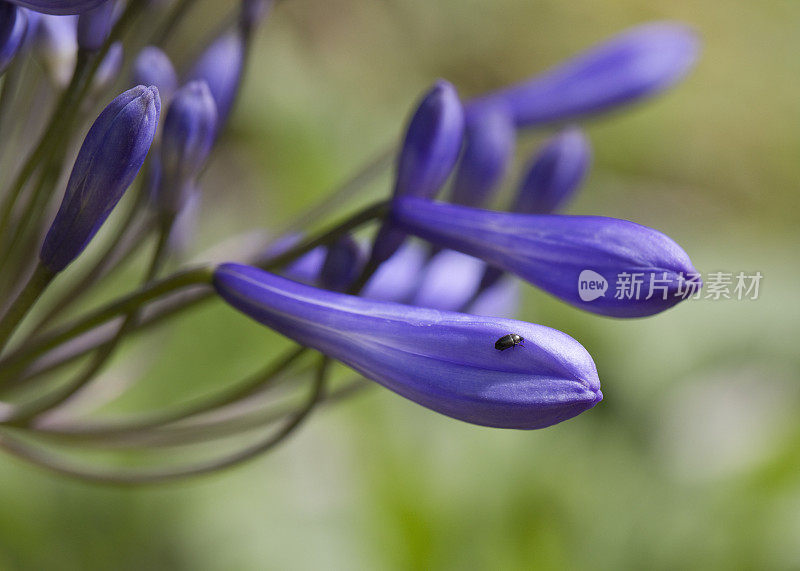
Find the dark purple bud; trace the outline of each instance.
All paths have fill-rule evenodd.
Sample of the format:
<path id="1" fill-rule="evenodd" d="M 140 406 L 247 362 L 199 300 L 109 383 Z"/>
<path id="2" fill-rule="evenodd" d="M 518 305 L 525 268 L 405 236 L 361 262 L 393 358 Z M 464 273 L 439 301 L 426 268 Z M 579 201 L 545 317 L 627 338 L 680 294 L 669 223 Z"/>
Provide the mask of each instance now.
<path id="1" fill-rule="evenodd" d="M 418 105 L 408 125 L 397 163 L 397 172 L 394 192 L 396 196 L 404 195 L 431 198 L 435 196 L 447 179 L 455 164 L 461 148 L 464 129 L 464 120 L 463 109 L 455 88 L 449 83 L 440 79 Z"/>
<path id="2" fill-rule="evenodd" d="M 571 418 L 596 405 L 602 398 L 595 365 L 586 350 L 575 340 L 563 333 L 543 326 L 505 319 L 481 317 L 364 299 L 305 286 L 248 266 L 225 264 L 216 269 L 214 283 L 218 293 L 232 306 L 254 319 L 305 346 L 315 349 L 342 362 L 372 380 L 415 402 L 445 415 L 471 423 L 501 428 L 530 429 L 543 428 Z M 524 337 L 524 344 L 505 351 L 495 349 L 496 341 L 510 332 Z"/>
<path id="3" fill-rule="evenodd" d="M 519 307 L 519 299 L 520 295 L 519 280 L 506 276 L 482 292 L 468 310 L 471 314 L 483 316 L 511 318 L 517 315 Z"/>
<path id="4" fill-rule="evenodd" d="M 472 298 L 476 291 L 486 266 L 482 261 L 474 257 L 451 250 L 443 250 L 430 259 L 413 300 L 412 305 L 450 311 L 464 311 L 466 303 Z"/>
<path id="5" fill-rule="evenodd" d="M 158 204 L 162 212 L 176 214 L 182 209 L 188 196 L 195 185 L 197 178 L 207 159 L 213 145 L 217 119 L 216 105 L 207 84 L 202 81 L 194 81 L 177 91 L 167 113 L 161 138 L 161 171 L 160 188 L 158 192 Z"/>
<path id="6" fill-rule="evenodd" d="M 329 247 L 318 280 L 320 287 L 334 291 L 344 292 L 354 283 L 360 272 L 364 262 L 362 250 L 358 244 L 349 236 L 344 236 Z"/>
<path id="7" fill-rule="evenodd" d="M 398 159 L 394 195 L 433 198 L 444 184 L 454 167 L 461 148 L 464 129 L 464 118 L 463 109 L 455 88 L 445 80 L 439 80 L 426 94 L 418 105 L 408 125 Z M 385 261 L 396 251 L 405 238 L 404 234 L 385 224 L 381 227 L 373 247 L 372 258 L 378 261 Z"/>
<path id="8" fill-rule="evenodd" d="M 320 246 L 310 251 L 299 258 L 288 266 L 283 273 L 286 277 L 299 282 L 307 284 L 315 284 L 319 281 L 319 277 L 326 258 L 328 249 L 324 246 Z M 273 255 L 277 255 L 280 251 L 272 249 Z M 292 245 L 297 242 L 293 242 Z"/>
<path id="9" fill-rule="evenodd" d="M 203 53 L 194 65 L 188 77 L 189 81 L 205 80 L 216 103 L 218 115 L 218 132 L 225 125 L 239 90 L 243 70 L 244 54 L 244 40 L 239 32 L 230 32 L 218 38 Z"/>
<path id="10" fill-rule="evenodd" d="M 109 0 L 6 0 L 9 2 L 41 13 L 48 14 L 63 15 L 78 14 L 94 9 Z"/>
<path id="11" fill-rule="evenodd" d="M 404 302 L 408 300 L 417 287 L 428 256 L 425 248 L 415 241 L 407 241 L 387 260 L 379 267 L 362 292 L 363 296 L 373 300 Z"/>
<path id="12" fill-rule="evenodd" d="M 114 22 L 114 14 L 116 6 L 115 0 L 109 0 L 95 8 L 82 12 L 78 20 L 77 31 L 78 46 L 82 49 L 93 51 L 100 49 L 105 41 L 108 37 Z"/>
<path id="13" fill-rule="evenodd" d="M 178 78 L 171 60 L 162 50 L 154 46 L 147 46 L 141 50 L 133 64 L 132 81 L 133 85 L 153 85 L 157 87 L 163 103 L 170 101 L 178 86 Z"/>
<path id="14" fill-rule="evenodd" d="M 554 137 L 535 155 L 521 184 L 512 209 L 515 212 L 526 214 L 551 214 L 557 212 L 574 194 L 588 174 L 591 163 L 591 146 L 580 129 L 571 127 Z"/>
<path id="15" fill-rule="evenodd" d="M 27 24 L 27 18 L 25 13 L 13 5 L 0 1 L 0 77 L 14 58 L 22 45 L 26 36 Z"/>
<path id="16" fill-rule="evenodd" d="M 506 174 L 508 166 L 513 158 L 516 139 L 516 132 L 512 118 L 500 109 L 488 109 L 484 112 L 472 114 L 466 126 L 465 147 L 456 171 L 452 192 L 452 203 L 475 207 L 485 206 L 492 192 L 502 181 Z"/>
<path id="17" fill-rule="evenodd" d="M 138 86 L 121 94 L 106 107 L 91 127 L 77 156 L 62 203 L 45 239 L 39 256 L 43 265 L 53 272 L 60 272 L 81 253 L 109 215 L 141 168 L 156 132 L 160 111 L 160 101 L 156 87 Z"/>
<path id="18" fill-rule="evenodd" d="M 519 127 L 571 120 L 577 117 L 608 111 L 659 93 L 681 80 L 693 66 L 698 56 L 699 42 L 695 32 L 682 24 L 660 22 L 636 27 L 536 78 L 489 94 L 472 101 L 467 107 L 468 116 L 484 111 L 486 107 L 506 109 Z"/>
<path id="19" fill-rule="evenodd" d="M 658 231 L 627 221 L 610 218 L 590 216 L 529 215 L 488 211 L 447 204 L 440 204 L 411 197 L 401 197 L 394 200 L 392 220 L 400 229 L 430 241 L 438 246 L 449 248 L 480 258 L 499 269 L 515 274 L 568 303 L 594 313 L 617 317 L 642 317 L 660 312 L 683 300 L 687 281 L 698 275 L 687 254 L 671 239 Z"/>
<path id="20" fill-rule="evenodd" d="M 77 18 L 73 16 L 55 16 L 47 15 L 41 17 L 36 31 L 35 44 L 35 52 L 41 60 L 51 80 L 59 87 L 63 87 L 68 84 L 72 76 L 76 61 L 77 53 Z"/>

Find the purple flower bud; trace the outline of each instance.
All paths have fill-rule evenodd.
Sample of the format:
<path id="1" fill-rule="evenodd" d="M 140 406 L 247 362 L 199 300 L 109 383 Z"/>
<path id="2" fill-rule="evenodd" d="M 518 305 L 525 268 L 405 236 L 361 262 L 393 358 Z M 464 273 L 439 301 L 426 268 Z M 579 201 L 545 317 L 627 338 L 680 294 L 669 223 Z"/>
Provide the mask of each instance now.
<path id="1" fill-rule="evenodd" d="M 114 14 L 117 3 L 113 0 L 109 0 L 95 8 L 82 12 L 78 20 L 77 31 L 78 46 L 82 49 L 93 51 L 100 49 L 110 33 L 114 20 Z"/>
<path id="2" fill-rule="evenodd" d="M 581 130 L 572 128 L 564 131 L 550 140 L 539 153 L 535 155 L 526 175 L 523 180 L 512 208 L 514 212 L 526 214 L 551 214 L 557 212 L 573 195 L 588 174 L 591 163 L 591 146 Z"/>
<path id="3" fill-rule="evenodd" d="M 439 80 L 420 102 L 408 125 L 398 160 L 396 181 L 394 192 L 396 196 L 404 195 L 433 198 L 445 182 L 456 163 L 461 147 L 464 129 L 464 120 L 463 109 L 455 89 L 449 82 Z"/>
<path id="4" fill-rule="evenodd" d="M 340 361 L 367 377 L 411 400 L 442 414 L 471 423 L 501 428 L 530 429 L 543 428 L 571 418 L 596 405 L 603 398 L 595 366 L 587 351 L 575 340 L 563 333 L 546 327 L 511 320 L 487 318 L 364 299 L 305 286 L 248 266 L 225 264 L 216 270 L 214 282 L 218 293 L 232 306 L 265 325 L 294 340 Z M 511 332 L 525 338 L 524 344 L 502 352 L 495 348 L 495 341 Z"/>
<path id="5" fill-rule="evenodd" d="M 73 16 L 55 16 L 47 15 L 41 17 L 36 31 L 35 50 L 42 62 L 50 78 L 57 86 L 64 87 L 69 82 L 74 70 L 77 56 L 77 18 Z"/>
<path id="6" fill-rule="evenodd" d="M 0 1 L 0 76 L 2 75 L 19 50 L 22 44 L 26 35 L 27 23 L 27 18 L 24 12 L 13 5 Z"/>
<path id="7" fill-rule="evenodd" d="M 286 277 L 299 282 L 307 284 L 316 284 L 319 280 L 321 270 L 327 256 L 328 248 L 321 246 L 310 251 L 293 262 L 287 267 L 283 273 Z M 273 255 L 277 255 L 286 250 L 282 249 L 271 249 Z M 289 243 L 287 240 L 287 249 L 296 242 Z"/>
<path id="8" fill-rule="evenodd" d="M 536 78 L 489 94 L 473 101 L 468 106 L 467 112 L 470 116 L 490 107 L 505 109 L 514 119 L 517 126 L 530 126 L 568 120 L 613 109 L 656 94 L 672 86 L 685 76 L 695 63 L 699 50 L 699 41 L 692 30 L 680 24 L 661 22 L 636 27 Z"/>
<path id="9" fill-rule="evenodd" d="M 483 291 L 477 298 L 469 309 L 469 313 L 482 316 L 513 318 L 517 314 L 519 307 L 519 299 L 520 295 L 519 286 L 519 280 L 509 277 L 505 277 Z"/>
<path id="10" fill-rule="evenodd" d="M 439 246 L 456 250 L 478 257 L 499 269 L 515 274 L 568 303 L 594 313 L 617 317 L 640 317 L 658 313 L 681 301 L 686 281 L 697 274 L 687 254 L 672 240 L 658 231 L 624 220 L 589 216 L 527 215 L 487 211 L 446 204 L 439 204 L 411 197 L 401 197 L 394 200 L 392 220 L 400 229 L 430 241 Z"/>
<path id="11" fill-rule="evenodd" d="M 426 250 L 419 243 L 412 241 L 407 241 L 387 260 L 379 267 L 362 292 L 363 297 L 376 300 L 401 302 L 407 301 L 416 289 L 428 257 Z"/>
<path id="12" fill-rule="evenodd" d="M 360 272 L 364 261 L 361 249 L 357 243 L 349 236 L 345 236 L 329 247 L 318 280 L 320 287 L 334 291 L 344 292 L 354 283 Z"/>
<path id="13" fill-rule="evenodd" d="M 215 103 L 207 84 L 202 81 L 193 81 L 182 88 L 176 93 L 167 113 L 161 138 L 161 171 L 160 186 L 157 197 L 160 209 L 164 212 L 176 214 L 182 209 L 189 194 L 194 187 L 198 176 L 207 159 L 213 145 L 217 119 L 217 113 Z"/>
<path id="14" fill-rule="evenodd" d="M 109 0 L 6 0 L 9 2 L 45 14 L 66 15 L 83 13 L 99 6 Z"/>
<path id="15" fill-rule="evenodd" d="M 217 131 L 221 130 L 227 120 L 238 92 L 242 76 L 244 59 L 244 40 L 238 32 L 230 32 L 220 37 L 206 49 L 194 65 L 188 77 L 189 81 L 205 80 L 217 105 L 218 118 Z"/>
<path id="16" fill-rule="evenodd" d="M 160 101 L 156 87 L 138 86 L 121 94 L 106 107 L 91 127 L 77 156 L 62 203 L 45 239 L 39 256 L 43 265 L 53 272 L 60 272 L 80 254 L 109 215 L 135 177 L 142 165 L 155 135 L 160 112 Z"/>
<path id="17" fill-rule="evenodd" d="M 412 304 L 418 306 L 450 311 L 465 311 L 464 305 L 472 298 L 476 291 L 486 266 L 482 261 L 474 257 L 451 250 L 443 250 L 431 258 L 427 266 Z"/>
<path id="18" fill-rule="evenodd" d="M 153 85 L 157 87 L 163 103 L 170 101 L 178 86 L 178 78 L 172 63 L 168 56 L 160 48 L 153 46 L 147 46 L 141 50 L 133 64 L 132 81 L 133 85 Z"/>
<path id="19" fill-rule="evenodd" d="M 512 118 L 500 109 L 488 109 L 484 112 L 472 114 L 466 126 L 465 147 L 455 175 L 452 192 L 452 202 L 466 206 L 481 207 L 485 205 L 492 191 L 502 182 L 510 162 L 513 158 L 516 139 L 516 133 Z"/>
<path id="20" fill-rule="evenodd" d="M 398 159 L 394 195 L 433 198 L 446 181 L 456 162 L 461 148 L 464 129 L 463 109 L 455 88 L 448 82 L 440 80 L 423 97 L 409 123 Z M 384 262 L 395 252 L 405 238 L 404 234 L 384 223 L 375 241 L 372 254 L 373 259 Z"/>

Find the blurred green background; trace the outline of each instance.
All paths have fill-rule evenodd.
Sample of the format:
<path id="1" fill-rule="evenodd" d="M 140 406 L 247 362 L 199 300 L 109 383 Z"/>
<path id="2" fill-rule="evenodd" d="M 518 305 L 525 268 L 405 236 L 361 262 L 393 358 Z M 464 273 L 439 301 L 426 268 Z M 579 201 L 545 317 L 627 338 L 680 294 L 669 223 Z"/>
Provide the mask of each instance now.
<path id="1" fill-rule="evenodd" d="M 520 318 L 562 329 L 583 343 L 597 361 L 605 399 L 597 408 L 561 425 L 541 431 L 517 432 L 478 428 L 439 416 L 378 387 L 317 413 L 295 437 L 271 455 L 223 473 L 187 482 L 136 490 L 92 486 L 56 477 L 7 457 L 0 459 L 0 569 L 446 569 L 800 569 L 800 355 L 798 337 L 800 132 L 800 3 L 792 0 L 573 0 L 284 0 L 261 30 L 240 103 L 204 186 L 205 199 L 198 251 L 243 228 L 278 228 L 398 137 L 413 100 L 437 77 L 449 78 L 465 97 L 523 79 L 630 26 L 652 20 L 681 20 L 696 27 L 705 46 L 699 65 L 686 82 L 657 100 L 585 124 L 596 152 L 593 174 L 569 212 L 621 217 L 660 229 L 682 244 L 700 271 L 761 272 L 764 276 L 758 301 L 694 301 L 647 320 L 620 321 L 583 314 L 526 287 Z M 255 369 L 284 344 L 275 336 L 219 304 L 212 304 L 130 349 L 111 375 L 143 373 L 146 379 L 135 399 L 162 405 L 188 387 L 200 391 Z M 216 26 L 221 3 L 205 0 L 174 43 L 196 41 Z M 531 133 L 523 140 L 521 156 L 533 149 L 545 133 Z M 387 193 L 387 180 L 370 188 L 373 197 Z M 160 346 L 159 358 L 135 360 L 134 352 L 149 355 Z"/>

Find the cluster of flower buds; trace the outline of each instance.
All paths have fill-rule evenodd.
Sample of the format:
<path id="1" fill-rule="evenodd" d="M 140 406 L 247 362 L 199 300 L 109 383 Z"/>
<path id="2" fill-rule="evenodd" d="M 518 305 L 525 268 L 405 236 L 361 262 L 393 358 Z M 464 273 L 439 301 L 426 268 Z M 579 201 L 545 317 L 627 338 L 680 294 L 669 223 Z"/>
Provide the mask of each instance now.
<path id="1" fill-rule="evenodd" d="M 4 80 L 0 104 L 25 106 L 15 87 L 27 43 L 42 61 L 54 87 L 53 112 L 37 141 L 16 148 L 30 148 L 14 175 L 0 180 L 0 285 L 9 300 L 0 317 L 0 447 L 56 471 L 101 481 L 144 482 L 195 474 L 235 464 L 271 448 L 297 427 L 315 405 L 371 380 L 433 411 L 470 423 L 498 428 L 539 429 L 573 418 L 602 400 L 598 372 L 590 355 L 575 339 L 555 329 L 515 320 L 520 283 L 526 282 L 573 306 L 596 314 L 625 318 L 655 315 L 681 301 L 686 276 L 696 274 L 688 255 L 662 232 L 621 219 L 560 214 L 589 175 L 592 151 L 588 140 L 575 121 L 627 106 L 674 86 L 693 66 L 699 48 L 694 33 L 679 24 L 661 23 L 638 27 L 534 79 L 466 101 L 448 81 L 437 80 L 415 106 L 397 149 L 392 195 L 316 235 L 309 226 L 318 220 L 306 215 L 296 231 L 224 254 L 222 264 L 188 265 L 162 277 L 166 258 L 179 258 L 184 219 L 199 206 L 202 175 L 234 109 L 254 31 L 273 6 L 269 0 L 242 0 L 226 28 L 182 68 L 176 69 L 162 45 L 187 6 L 110 0 L 0 0 L 0 72 L 14 69 Z M 93 396 L 93 380 L 124 339 L 214 296 L 295 343 L 297 348 L 239 387 L 197 405 L 107 424 L 72 414 L 63 406 L 75 396 Z M 5 427 L 42 439 L 70 437 L 86 446 L 177 446 L 243 432 L 282 421 L 268 438 L 230 454 L 186 466 L 113 472 L 56 458 Z M 139 286 L 89 313 L 66 319 L 62 314 L 142 248 L 151 235 L 158 244 Z M 312 352 L 321 353 L 309 395 L 286 410 L 263 404 L 262 392 L 299 365 Z M 543 125 L 562 125 L 525 164 L 508 211 L 490 209 L 513 168 L 518 136 Z M 597 282 L 613 283 L 619 275 L 638 275 L 658 285 L 658 295 L 585 297 L 579 285 L 585 271 Z M 123 49 L 130 27 L 153 27 L 151 21 L 161 22 L 149 45 L 130 55 L 130 89 L 116 95 L 108 92 L 128 56 Z M 70 145 L 92 119 L 92 101 L 110 100 L 89 127 L 62 193 L 58 189 Z M 130 187 L 137 196 L 112 231 L 114 236 L 86 250 Z M 340 391 L 325 391 L 331 358 L 357 372 L 358 378 Z M 71 379 L 43 375 L 89 355 L 91 366 Z M 34 386 L 34 398 L 15 398 L 17 388 Z M 40 248 L 38 262 L 32 265 L 25 249 Z M 361 234 L 361 226 L 378 221 L 374 234 Z M 41 309 L 44 290 L 57 301 Z M 209 411 L 228 411 L 217 418 L 204 417 Z M 434 201 L 447 188 L 448 202 Z M 74 273 L 71 284 L 59 276 Z"/>

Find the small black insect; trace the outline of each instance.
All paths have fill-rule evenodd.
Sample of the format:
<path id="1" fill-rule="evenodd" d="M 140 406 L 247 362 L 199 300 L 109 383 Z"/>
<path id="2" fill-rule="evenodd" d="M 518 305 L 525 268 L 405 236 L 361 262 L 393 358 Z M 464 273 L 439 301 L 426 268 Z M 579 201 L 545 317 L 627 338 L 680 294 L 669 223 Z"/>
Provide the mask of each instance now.
<path id="1" fill-rule="evenodd" d="M 507 349 L 512 348 L 518 345 L 524 344 L 524 338 L 519 335 L 514 333 L 510 333 L 498 339 L 495 344 L 495 349 L 502 351 Z"/>

